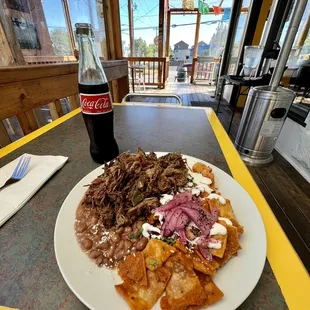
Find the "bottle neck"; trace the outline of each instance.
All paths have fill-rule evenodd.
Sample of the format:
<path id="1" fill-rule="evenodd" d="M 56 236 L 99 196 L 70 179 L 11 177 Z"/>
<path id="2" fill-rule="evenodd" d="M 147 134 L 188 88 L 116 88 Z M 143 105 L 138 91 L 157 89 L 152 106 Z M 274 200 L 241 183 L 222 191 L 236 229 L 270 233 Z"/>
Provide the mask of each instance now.
<path id="1" fill-rule="evenodd" d="M 78 40 L 77 38 L 79 49 L 79 71 L 78 80 L 80 84 L 90 85 L 107 83 L 107 80 L 99 58 L 96 51 L 94 40 L 91 36 L 83 35 L 78 35 Z"/>

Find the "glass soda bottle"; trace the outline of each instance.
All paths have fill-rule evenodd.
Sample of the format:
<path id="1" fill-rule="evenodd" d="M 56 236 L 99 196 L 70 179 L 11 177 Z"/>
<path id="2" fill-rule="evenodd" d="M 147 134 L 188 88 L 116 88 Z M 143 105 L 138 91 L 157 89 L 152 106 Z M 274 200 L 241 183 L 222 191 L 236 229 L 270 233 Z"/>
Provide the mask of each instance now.
<path id="1" fill-rule="evenodd" d="M 93 160 L 99 163 L 103 163 L 109 161 L 114 158 L 119 154 L 119 149 L 114 136 L 114 115 L 111 96 L 108 82 L 95 48 L 94 40 L 95 36 L 91 25 L 84 23 L 75 23 L 77 39 L 79 48 L 79 65 L 78 82 L 81 106 L 84 120 L 90 140 L 90 152 Z"/>

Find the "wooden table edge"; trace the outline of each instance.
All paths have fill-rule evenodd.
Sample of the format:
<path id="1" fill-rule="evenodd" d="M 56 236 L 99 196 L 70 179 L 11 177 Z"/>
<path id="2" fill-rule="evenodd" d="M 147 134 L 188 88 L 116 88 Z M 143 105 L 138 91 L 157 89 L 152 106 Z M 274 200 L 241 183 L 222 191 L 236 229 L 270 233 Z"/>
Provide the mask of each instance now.
<path id="1" fill-rule="evenodd" d="M 211 108 L 192 107 L 179 106 L 172 104 L 160 104 L 156 105 L 143 103 L 139 104 L 135 103 L 132 104 L 128 103 L 124 104 L 114 103 L 114 106 L 133 106 L 189 109 L 197 109 L 204 110 L 213 130 L 222 151 L 233 176 L 246 190 L 254 201 L 261 214 L 266 229 L 267 239 L 267 257 L 286 302 L 289 308 L 299 310 L 306 309 L 309 300 L 308 296 L 310 289 L 310 282 L 308 273 L 273 213 L 238 153 L 215 113 Z M 0 159 L 10 153 L 64 122 L 73 117 L 81 112 L 80 107 L 58 119 L 44 126 L 22 138 L 1 149 L 0 150 Z"/>
<path id="2" fill-rule="evenodd" d="M 262 217 L 265 226 L 267 238 L 267 257 L 272 269 L 289 309 L 305 309 L 309 302 L 310 282 L 308 273 L 271 209 L 238 153 L 222 125 L 213 110 L 206 110 L 206 113 L 223 153 L 234 179 L 242 185 L 254 201 Z"/>

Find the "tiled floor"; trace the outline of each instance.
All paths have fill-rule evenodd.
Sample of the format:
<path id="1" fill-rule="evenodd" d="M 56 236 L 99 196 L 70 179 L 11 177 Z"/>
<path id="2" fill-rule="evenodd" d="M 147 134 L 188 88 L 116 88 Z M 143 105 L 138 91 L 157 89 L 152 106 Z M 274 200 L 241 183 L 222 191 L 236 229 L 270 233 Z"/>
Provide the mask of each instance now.
<path id="1" fill-rule="evenodd" d="M 274 162 L 267 167 L 259 168 L 249 167 L 250 172 L 258 185 L 284 230 L 304 264 L 308 271 L 310 270 L 310 185 L 284 158 L 274 151 Z M 173 93 L 178 95 L 182 98 L 184 106 L 190 106 L 194 100 L 196 107 L 199 101 L 203 107 L 207 102 L 212 104 L 210 106 L 216 109 L 216 101 L 212 96 L 214 95 L 215 87 L 209 85 L 205 82 L 199 81 L 194 85 L 187 82 L 183 83 L 174 82 L 175 71 L 171 70 L 166 89 L 147 88 L 144 93 Z M 221 122 L 227 130 L 232 113 L 230 107 L 226 102 L 222 102 L 218 116 Z M 234 141 L 241 118 L 242 109 L 237 110 L 231 128 L 230 137 Z M 150 103 L 175 103 L 175 99 L 155 98 L 149 97 L 147 100 L 136 97 L 131 101 L 146 101 Z"/>

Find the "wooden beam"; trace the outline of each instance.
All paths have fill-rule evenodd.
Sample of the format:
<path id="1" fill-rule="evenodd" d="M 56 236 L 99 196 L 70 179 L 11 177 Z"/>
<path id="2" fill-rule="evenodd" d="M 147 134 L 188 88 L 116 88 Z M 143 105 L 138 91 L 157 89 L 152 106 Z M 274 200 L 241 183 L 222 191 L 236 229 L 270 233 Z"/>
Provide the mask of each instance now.
<path id="1" fill-rule="evenodd" d="M 3 37 L 5 43 L 1 44 L 5 49 L 5 53 L 6 57 L 1 60 L 2 65 L 10 66 L 25 65 L 25 61 L 14 31 L 12 21 L 10 17 L 10 12 L 6 5 L 6 1 L 0 1 L 0 22 L 1 34 Z M 29 132 L 38 128 L 38 124 L 32 111 L 27 111 L 27 113 L 22 113 L 18 116 L 18 120 L 25 134 L 29 133 Z M 1 98 L 5 98 L 0 104 L 9 102 L 10 97 L 0 97 Z M 7 79 L 7 76 L 5 74 L 1 75 L 0 73 L 0 79 Z M 0 118 L 0 120 L 7 118 L 7 117 Z M 7 56 L 11 53 L 11 57 Z M 9 61 L 5 64 L 4 61 Z M 0 112 L 5 112 L 4 110 Z M 4 132 L 1 133 L 4 134 Z"/>
<path id="2" fill-rule="evenodd" d="M 11 143 L 11 140 L 4 125 L 2 121 L 0 121 L 0 148 L 1 148 Z"/>
<path id="3" fill-rule="evenodd" d="M 303 46 L 308 34 L 310 26 L 310 12 L 309 10 L 307 18 L 304 24 L 301 32 L 297 40 L 296 46 L 300 46 L 299 47 Z"/>
<path id="4" fill-rule="evenodd" d="M 11 116 L 22 113 L 51 102 L 57 99 L 66 97 L 78 93 L 78 77 L 76 73 L 63 75 L 18 82 L 0 85 L 0 98 L 8 98 L 8 100 L 2 100 L 0 103 L 0 119 L 4 119 Z M 30 128 L 33 128 L 32 124 L 28 124 Z M 26 118 L 31 120 L 29 117 Z"/>
<path id="5" fill-rule="evenodd" d="M 56 77 L 76 73 L 77 75 L 78 69 L 78 63 L 77 62 L 73 63 L 53 64 L 27 66 L 11 67 L 0 67 L 0 84 L 6 84 L 16 82 L 25 81 L 43 78 L 52 77 Z M 102 61 L 101 62 L 106 74 L 106 76 L 109 81 L 120 78 L 128 74 L 128 61 L 123 59 L 124 60 Z"/>
<path id="6" fill-rule="evenodd" d="M 164 40 L 163 42 L 164 36 L 164 24 L 165 6 L 165 0 L 159 0 L 159 25 L 158 34 L 159 38 L 158 43 L 158 55 L 159 57 L 163 57 L 164 55 Z"/>
<path id="7" fill-rule="evenodd" d="M 105 25 L 106 36 L 107 48 L 108 60 L 116 59 L 123 59 L 122 50 L 121 32 L 120 19 L 119 4 L 119 0 L 104 0 L 102 6 L 103 4 L 103 10 Z"/>
<path id="8" fill-rule="evenodd" d="M 198 43 L 199 39 L 200 27 L 201 18 L 201 14 L 199 11 L 197 14 L 196 24 L 195 37 L 194 41 L 193 58 L 192 69 L 191 74 L 191 78 L 190 82 L 193 83 L 194 79 L 195 69 L 195 63 L 197 62 L 193 60 L 196 59 L 197 59 Z"/>
<path id="9" fill-rule="evenodd" d="M 130 48 L 130 56 L 133 57 L 134 55 L 134 36 L 133 19 L 133 15 L 132 0 L 128 0 L 128 10 L 129 26 L 129 30 Z"/>
<path id="10" fill-rule="evenodd" d="M 121 32 L 120 16 L 119 7 L 119 0 L 104 0 L 102 6 L 103 4 L 103 10 L 105 26 L 106 36 L 107 50 L 108 60 L 116 60 L 123 59 L 122 47 Z M 120 79 L 111 82 L 111 91 L 114 102 L 120 102 L 123 96 L 123 93 L 129 93 L 129 89 L 128 76 Z M 127 76 L 128 74 L 128 63 L 127 65 Z"/>
<path id="11" fill-rule="evenodd" d="M 0 56 L 1 54 L 0 61 L 0 66 L 5 66 L 10 65 L 10 66 L 14 65 L 14 59 L 11 51 L 10 46 L 7 39 L 5 35 L 4 29 L 0 20 Z"/>
<path id="12" fill-rule="evenodd" d="M 76 95 L 73 95 L 69 96 L 69 101 L 71 109 L 72 110 L 73 110 L 79 107 L 80 106 L 80 102 L 79 97 L 76 93 Z"/>
<path id="13" fill-rule="evenodd" d="M 33 112 L 31 111 L 26 111 L 26 112 L 18 114 L 16 116 L 25 135 L 30 133 L 35 130 L 39 128 L 35 117 Z M 0 116 L 0 120 L 2 117 L 1 116 L 2 112 L 4 115 L 6 111 L 1 111 Z M 15 114 L 4 117 L 3 118 L 6 118 L 14 115 Z"/>
<path id="14" fill-rule="evenodd" d="M 20 12 L 23 15 L 22 18 L 27 20 L 31 18 L 33 23 L 36 25 L 36 29 L 39 40 L 41 44 L 41 49 L 39 50 L 33 50 L 36 56 L 41 55 L 54 55 L 53 45 L 50 36 L 47 23 L 46 21 L 45 14 L 43 9 L 42 0 L 28 0 L 28 4 L 30 9 L 30 16 L 28 17 L 26 16 L 27 14 Z M 17 17 L 15 13 L 19 11 L 14 10 L 14 16 Z M 24 56 L 25 58 L 25 54 L 23 51 Z"/>
<path id="15" fill-rule="evenodd" d="M 154 62 L 161 61 L 165 61 L 165 57 L 125 57 L 123 58 L 129 61 L 129 62 L 134 61 L 149 61 Z"/>
<path id="16" fill-rule="evenodd" d="M 78 63 L 69 63 L 67 64 L 40 65 L 12 67 L 6 67 L 0 68 L 0 85 L 10 83 L 30 80 L 44 78 L 48 77 L 52 77 L 70 74 L 78 72 Z"/>
<path id="17" fill-rule="evenodd" d="M 48 107 L 51 115 L 52 121 L 53 121 L 59 118 L 56 107 L 54 102 L 52 102 L 48 104 Z"/>
<path id="18" fill-rule="evenodd" d="M 170 34 L 171 18 L 171 14 L 169 10 L 167 13 L 167 19 L 166 36 L 166 51 L 165 56 L 168 57 L 170 56 Z"/>
<path id="19" fill-rule="evenodd" d="M 38 127 L 35 123 L 35 118 L 31 110 L 35 108 L 51 102 L 55 102 L 57 114 L 60 115 L 59 102 L 55 100 L 70 96 L 75 96 L 78 92 L 78 63 L 69 63 L 67 64 L 12 67 L 0 68 L 0 98 L 4 98 L 7 100 L 0 100 L 0 120 L 7 118 L 14 115 L 17 115 L 25 134 L 29 133 Z M 114 88 L 118 92 L 114 97 L 120 100 L 129 92 L 128 87 L 128 61 L 124 60 L 106 61 L 102 63 L 109 81 L 116 80 Z M 71 108 L 76 107 L 79 105 L 78 100 L 71 102 Z"/>
<path id="20" fill-rule="evenodd" d="M 128 85 L 129 85 L 128 75 L 125 76 L 117 80 L 118 84 L 118 93 L 119 101 L 117 102 L 121 102 L 124 97 L 129 93 Z"/>
<path id="21" fill-rule="evenodd" d="M 195 37 L 194 41 L 193 58 L 196 58 L 197 56 L 198 45 L 200 29 L 201 14 L 202 13 L 198 12 L 196 22 Z"/>
<path id="22" fill-rule="evenodd" d="M 76 49 L 76 45 L 74 33 L 73 29 L 70 15 L 70 11 L 69 7 L 68 0 L 62 0 L 62 2 L 64 10 L 67 27 L 69 34 L 70 41 L 72 52 Z"/>
<path id="23" fill-rule="evenodd" d="M 2 32 L 4 32 L 5 39 L 10 49 L 10 52 L 13 58 L 13 63 L 6 64 L 9 65 L 22 65 L 26 64 L 21 51 L 20 46 L 16 38 L 15 32 L 14 32 L 12 20 L 11 21 L 9 10 L 6 5 L 6 2 L 4 0 L 0 1 L 0 21 Z"/>
<path id="24" fill-rule="evenodd" d="M 77 62 L 77 58 L 76 60 L 75 56 L 24 56 L 24 58 L 27 64 L 43 64 L 54 63 L 73 62 Z"/>

